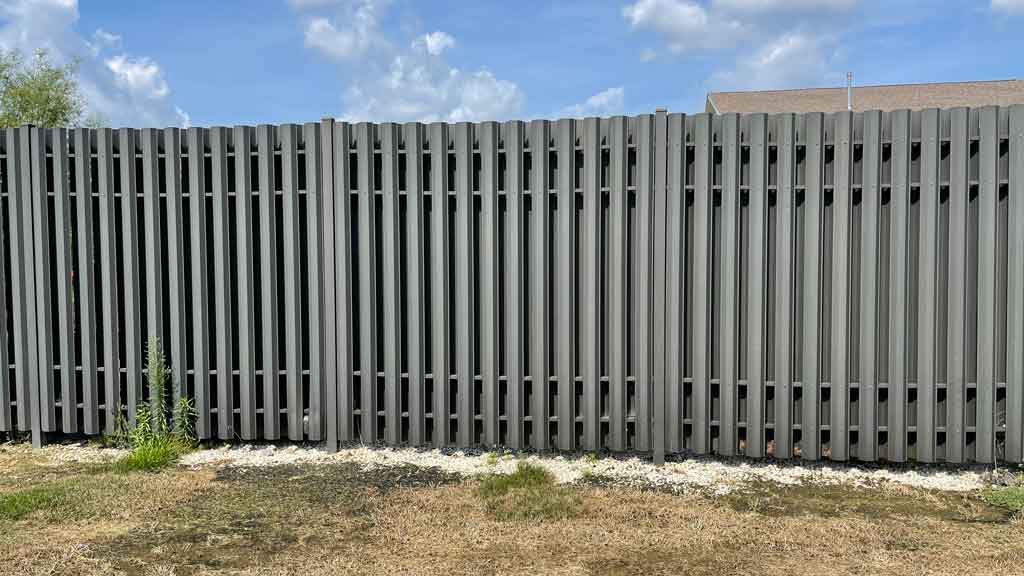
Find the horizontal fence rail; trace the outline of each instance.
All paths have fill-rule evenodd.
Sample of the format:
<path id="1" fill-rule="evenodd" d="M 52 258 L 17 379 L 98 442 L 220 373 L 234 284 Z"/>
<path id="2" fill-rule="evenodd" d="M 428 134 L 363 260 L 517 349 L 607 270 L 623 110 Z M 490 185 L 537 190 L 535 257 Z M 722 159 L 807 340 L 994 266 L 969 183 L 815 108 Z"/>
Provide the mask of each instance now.
<path id="1" fill-rule="evenodd" d="M 390 444 L 652 452 L 841 460 L 993 463 L 1024 460 L 1024 107 L 821 114 L 679 115 L 445 124 L 342 123 L 190 129 L 7 129 L 0 132 L 0 282 L 0 409 L 0 431 L 31 431 L 37 445 L 49 434 L 108 434 L 148 399 L 143 360 L 147 336 L 159 335 L 173 373 L 168 399 L 193 398 L 202 439 L 382 442 Z"/>

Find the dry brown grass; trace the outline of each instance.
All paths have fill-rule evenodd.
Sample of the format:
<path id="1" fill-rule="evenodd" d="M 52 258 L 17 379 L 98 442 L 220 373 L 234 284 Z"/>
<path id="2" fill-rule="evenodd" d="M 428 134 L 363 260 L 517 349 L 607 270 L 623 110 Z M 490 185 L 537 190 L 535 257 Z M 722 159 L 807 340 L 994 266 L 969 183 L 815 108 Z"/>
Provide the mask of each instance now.
<path id="1" fill-rule="evenodd" d="M 75 470 L 44 478 L 47 483 L 62 482 L 79 495 L 59 509 L 38 511 L 16 522 L 0 522 L 0 574 L 335 574 L 339 573 L 404 574 L 762 574 L 1024 574 L 1024 522 L 986 504 L 976 495 L 952 495 L 902 488 L 795 487 L 753 486 L 742 494 L 719 498 L 600 487 L 571 487 L 580 504 L 572 516 L 511 521 L 507 515 L 495 515 L 475 482 L 461 482 L 437 472 L 411 469 L 361 471 L 349 465 L 251 470 L 182 470 L 123 476 L 96 470 Z M 33 453 L 14 455 L 0 447 L 0 493 L 27 488 L 29 472 L 47 468 Z"/>

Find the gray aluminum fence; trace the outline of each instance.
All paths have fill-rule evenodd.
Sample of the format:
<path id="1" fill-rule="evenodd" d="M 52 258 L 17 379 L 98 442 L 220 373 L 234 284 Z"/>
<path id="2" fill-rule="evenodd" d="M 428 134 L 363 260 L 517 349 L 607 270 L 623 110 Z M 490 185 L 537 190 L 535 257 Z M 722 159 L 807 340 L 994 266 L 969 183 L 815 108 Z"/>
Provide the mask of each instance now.
<path id="1" fill-rule="evenodd" d="M 146 335 L 160 335 L 173 370 L 173 395 L 194 397 L 201 438 L 357 441 L 439 446 L 502 445 L 515 448 L 709 453 L 807 459 L 964 462 L 1022 461 L 1024 440 L 1024 107 L 766 116 L 653 114 L 627 118 L 460 124 L 322 123 L 206 129 L 7 129 L 0 136 L 2 251 L 0 430 L 31 430 L 38 444 L 50 433 L 110 433 L 119 409 L 130 419 L 147 396 L 143 372 Z"/>

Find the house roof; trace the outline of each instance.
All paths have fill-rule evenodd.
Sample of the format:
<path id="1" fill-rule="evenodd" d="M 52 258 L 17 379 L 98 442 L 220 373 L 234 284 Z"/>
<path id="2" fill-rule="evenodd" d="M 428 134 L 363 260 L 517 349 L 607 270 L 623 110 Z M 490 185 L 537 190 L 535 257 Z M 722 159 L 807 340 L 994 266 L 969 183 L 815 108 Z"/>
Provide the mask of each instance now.
<path id="1" fill-rule="evenodd" d="M 858 86 L 852 88 L 853 111 L 941 108 L 974 107 L 997 105 L 1024 104 L 1024 80 L 1000 80 L 946 83 Z M 836 112 L 847 110 L 847 88 L 841 87 L 786 90 L 734 92 L 708 92 L 706 111 L 720 113 Z"/>

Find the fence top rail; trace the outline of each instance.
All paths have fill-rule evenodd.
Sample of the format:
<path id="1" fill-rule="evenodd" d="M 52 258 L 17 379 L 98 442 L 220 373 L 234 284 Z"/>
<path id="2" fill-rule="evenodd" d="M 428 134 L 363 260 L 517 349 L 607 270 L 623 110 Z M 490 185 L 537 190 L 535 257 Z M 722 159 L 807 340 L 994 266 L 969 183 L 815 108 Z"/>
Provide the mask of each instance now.
<path id="1" fill-rule="evenodd" d="M 538 147 L 530 138 L 533 131 L 524 129 L 534 122 L 554 126 L 564 122 L 572 122 L 576 150 L 582 150 L 581 136 L 588 121 L 597 120 L 602 150 L 610 147 L 609 137 L 614 122 L 626 121 L 627 147 L 636 148 L 638 123 L 653 118 L 654 114 L 581 118 L 468 122 L 350 122 L 326 118 L 318 122 L 198 127 L 42 128 L 47 154 L 52 154 L 54 141 L 64 142 L 70 155 L 75 155 L 76 137 L 55 138 L 56 133 L 82 131 L 87 134 L 91 154 L 97 154 L 97 133 L 107 132 L 115 157 L 120 155 L 123 140 L 129 132 L 155 132 L 159 154 L 166 154 L 167 142 L 176 142 L 182 155 L 189 154 L 189 138 L 179 137 L 179 133 L 196 133 L 206 155 L 211 152 L 211 133 L 221 131 L 228 155 L 235 155 L 236 139 L 246 133 L 251 155 L 257 154 L 256 130 L 268 129 L 272 136 L 275 154 L 280 154 L 283 132 L 294 130 L 296 150 L 303 154 L 307 147 L 306 137 L 318 135 L 323 126 L 333 123 L 354 127 L 365 126 L 373 141 L 372 148 L 376 155 L 382 151 L 382 135 L 392 126 L 403 126 L 395 135 L 400 153 L 405 153 L 410 135 L 419 133 L 422 141 L 420 150 L 425 156 L 441 147 L 454 154 L 455 130 L 444 131 L 448 141 L 439 146 L 430 139 L 437 132 L 429 128 L 436 125 L 468 126 L 474 152 L 480 149 L 480 136 L 489 125 L 497 129 L 497 149 L 503 152 L 507 136 L 513 131 L 523 134 L 523 152 L 530 152 Z M 968 136 L 972 141 L 980 138 L 980 117 L 983 111 L 996 109 L 998 136 L 1008 138 L 1011 111 L 1024 108 L 1024 103 L 1009 106 L 961 107 L 945 109 L 934 108 L 918 110 L 814 112 L 792 113 L 667 113 L 670 120 L 684 125 L 684 142 L 692 147 L 697 139 L 696 119 L 705 118 L 712 126 L 711 138 L 719 146 L 723 123 L 738 117 L 741 143 L 748 143 L 751 124 L 767 118 L 769 126 L 768 142 L 773 143 L 782 124 L 790 117 L 795 121 L 797 145 L 803 144 L 804 126 L 820 118 L 824 126 L 823 140 L 826 145 L 833 142 L 837 120 L 845 115 L 851 115 L 853 144 L 862 142 L 866 117 L 879 117 L 882 125 L 882 143 L 887 144 L 891 139 L 891 125 L 894 120 L 909 116 L 912 138 L 920 140 L 923 118 L 937 113 L 940 139 L 947 142 L 951 136 L 951 118 L 957 114 L 967 114 L 970 120 Z M 346 146 L 353 153 L 357 153 L 357 129 L 350 129 Z M 142 156 L 142 138 L 132 138 L 136 155 Z M 0 130 L 29 130 L 38 128 L 32 124 Z M 0 155 L 6 155 L 6 138 L 0 136 Z M 543 147 L 553 151 L 555 144 L 553 135 Z"/>

